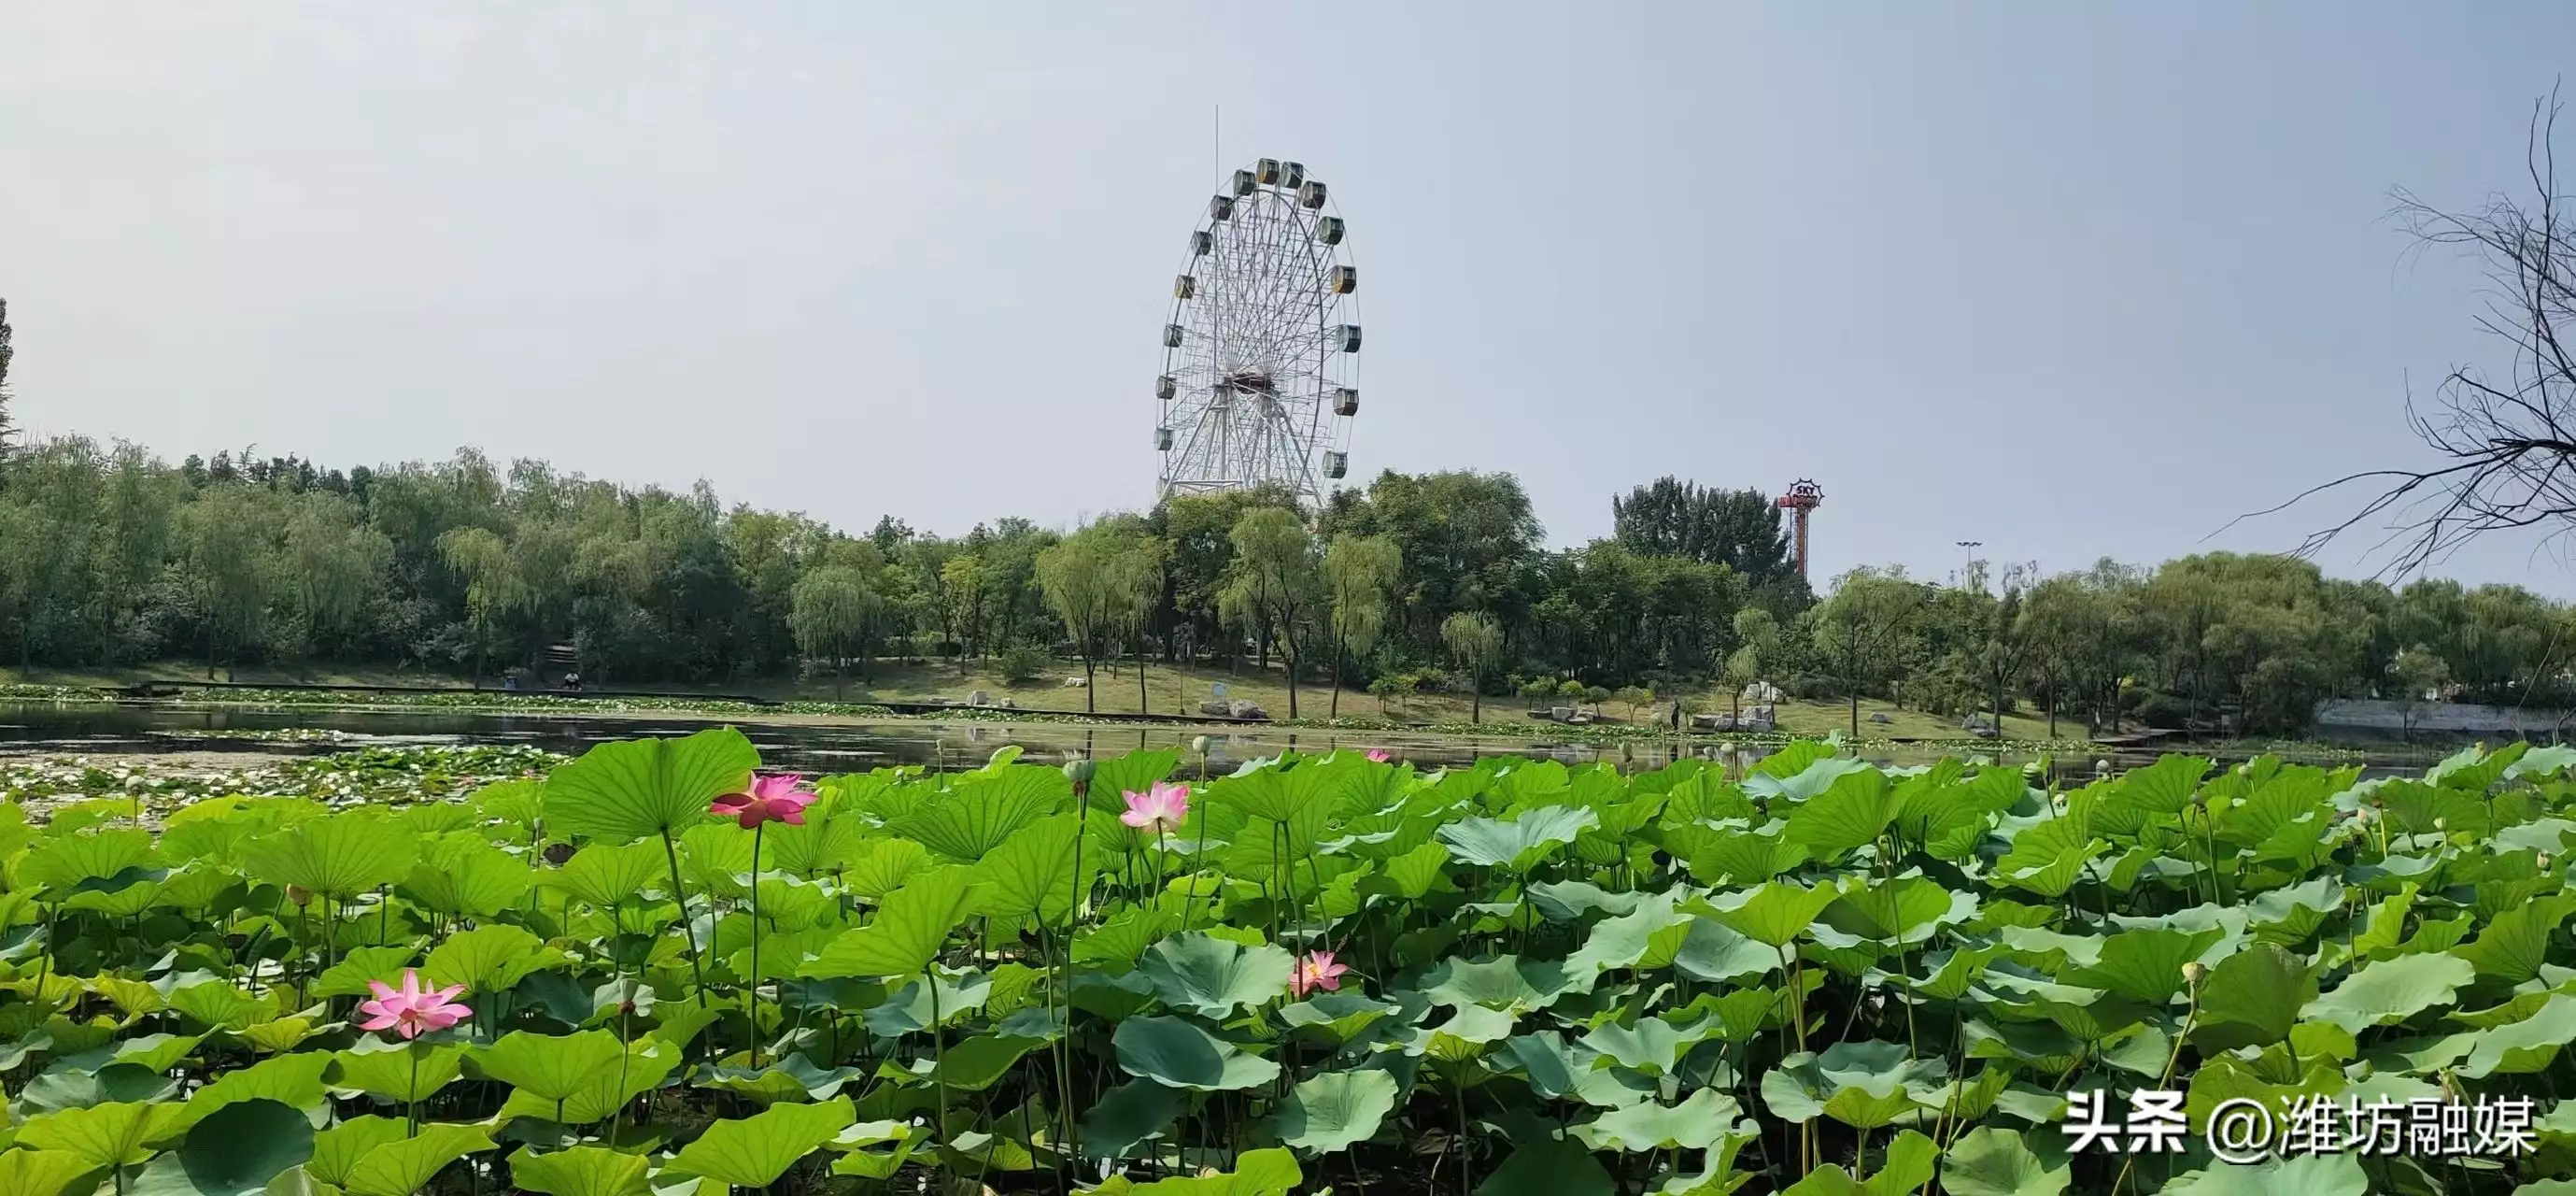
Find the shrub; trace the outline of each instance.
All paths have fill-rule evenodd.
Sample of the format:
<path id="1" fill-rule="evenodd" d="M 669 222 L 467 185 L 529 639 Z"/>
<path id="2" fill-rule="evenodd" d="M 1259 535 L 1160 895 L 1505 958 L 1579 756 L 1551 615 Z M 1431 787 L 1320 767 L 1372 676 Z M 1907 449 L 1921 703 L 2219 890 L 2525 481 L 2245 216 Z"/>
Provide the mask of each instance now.
<path id="1" fill-rule="evenodd" d="M 1032 645 L 1018 644 L 1003 649 L 996 658 L 996 668 L 1005 681 L 1012 684 L 1023 684 L 1038 679 L 1052 667 L 1056 658 L 1049 653 Z"/>

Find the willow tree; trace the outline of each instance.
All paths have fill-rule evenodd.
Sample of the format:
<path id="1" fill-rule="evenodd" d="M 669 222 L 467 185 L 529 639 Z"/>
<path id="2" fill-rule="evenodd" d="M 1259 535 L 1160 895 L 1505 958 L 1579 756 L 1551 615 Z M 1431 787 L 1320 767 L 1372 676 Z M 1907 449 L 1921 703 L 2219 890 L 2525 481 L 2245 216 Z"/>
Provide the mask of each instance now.
<path id="1" fill-rule="evenodd" d="M 1925 604 L 1925 587 L 1903 577 L 1901 571 L 1880 572 L 1865 567 L 1852 570 L 1838 580 L 1833 594 L 1814 613 L 1814 636 L 1817 649 L 1847 693 L 1852 738 L 1859 738 L 1859 697 L 1864 689 L 1887 681 L 1900 669 L 1914 640 L 1916 625 Z"/>
<path id="2" fill-rule="evenodd" d="M 1224 606 L 1235 612 L 1238 621 L 1250 624 L 1264 644 L 1275 641 L 1280 645 L 1287 678 L 1290 718 L 1298 718 L 1298 669 L 1301 657 L 1300 636 L 1311 624 L 1323 596 L 1313 538 L 1295 512 L 1277 508 L 1261 508 L 1243 514 L 1229 534 L 1236 553 Z"/>
<path id="3" fill-rule="evenodd" d="M 510 546 L 500 535 L 484 527 L 466 527 L 447 531 L 437 538 L 438 553 L 447 565 L 467 581 L 466 602 L 469 627 L 473 635 L 476 672 L 480 672 L 488 660 L 488 650 L 507 616 L 528 604 L 531 590 L 522 583 Z"/>
<path id="4" fill-rule="evenodd" d="M 1076 645 L 1085 669 L 1086 711 L 1097 712 L 1097 703 L 1092 684 L 1105 637 L 1121 625 L 1122 613 L 1130 603 L 1130 589 L 1122 579 L 1120 557 L 1125 547 L 1112 530 L 1096 524 L 1038 552 L 1034 566 L 1044 603 L 1060 619 Z"/>
<path id="5" fill-rule="evenodd" d="M 1341 535 L 1333 537 L 1323 556 L 1321 566 L 1330 608 L 1329 620 L 1332 645 L 1332 693 L 1327 716 L 1338 719 L 1338 701 L 1348 660 L 1368 654 L 1384 630 L 1390 596 L 1401 572 L 1401 551 L 1393 540 L 1383 537 Z"/>
<path id="6" fill-rule="evenodd" d="M 1453 659 L 1469 672 L 1471 692 L 1471 722 L 1481 722 L 1481 698 L 1484 679 L 1500 659 L 1504 641 L 1502 629 L 1492 618 L 1481 612 L 1462 612 L 1451 614 L 1441 625 L 1441 636 Z"/>
<path id="7" fill-rule="evenodd" d="M 1724 660 L 1721 675 L 1731 691 L 1731 723 L 1741 721 L 1743 691 L 1761 678 L 1779 658 L 1783 645 L 1780 627 L 1770 612 L 1758 607 L 1746 607 L 1735 614 L 1733 625 L 1737 646 Z"/>
<path id="8" fill-rule="evenodd" d="M 1114 568 L 1119 596 L 1117 622 L 1127 635 L 1134 652 L 1139 696 L 1139 713 L 1151 713 L 1146 678 L 1146 660 L 1151 644 L 1155 617 L 1161 608 L 1171 545 L 1159 537 L 1142 535 L 1134 537 L 1116 558 Z"/>
<path id="9" fill-rule="evenodd" d="M 854 647 L 864 644 L 877 612 L 878 599 L 857 569 L 846 565 L 828 565 L 813 569 L 795 582 L 791 591 L 790 625 L 799 650 L 808 655 L 829 657 L 835 668 L 835 700 L 843 697 L 848 661 Z"/>

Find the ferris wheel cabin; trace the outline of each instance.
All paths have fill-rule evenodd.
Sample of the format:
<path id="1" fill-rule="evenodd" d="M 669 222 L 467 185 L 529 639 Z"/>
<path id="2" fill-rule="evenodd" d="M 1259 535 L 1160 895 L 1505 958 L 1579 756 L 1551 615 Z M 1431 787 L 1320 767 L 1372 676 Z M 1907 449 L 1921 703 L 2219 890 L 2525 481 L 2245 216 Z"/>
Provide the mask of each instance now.
<path id="1" fill-rule="evenodd" d="M 1318 242 L 1328 246 L 1341 244 L 1346 234 L 1346 223 L 1342 218 L 1335 216 L 1325 216 L 1318 219 L 1314 235 Z"/>
<path id="2" fill-rule="evenodd" d="M 1356 388 L 1340 387 L 1334 391 L 1333 409 L 1336 415 L 1344 417 L 1355 416 L 1359 408 L 1359 393 Z"/>
<path id="3" fill-rule="evenodd" d="M 1347 473 L 1347 453 L 1340 451 L 1327 451 L 1324 455 L 1324 472 L 1327 479 L 1343 479 Z"/>
<path id="4" fill-rule="evenodd" d="M 1335 325 L 1327 331 L 1326 340 L 1341 353 L 1356 353 L 1360 350 L 1362 339 L 1362 330 L 1360 325 L 1352 324 Z"/>

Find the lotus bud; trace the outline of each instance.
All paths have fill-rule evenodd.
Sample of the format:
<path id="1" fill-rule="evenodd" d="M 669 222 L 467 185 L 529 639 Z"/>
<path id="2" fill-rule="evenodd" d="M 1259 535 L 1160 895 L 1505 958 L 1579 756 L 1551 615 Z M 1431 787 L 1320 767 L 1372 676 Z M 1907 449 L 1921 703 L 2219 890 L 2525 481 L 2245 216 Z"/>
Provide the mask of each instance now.
<path id="1" fill-rule="evenodd" d="M 1086 789 L 1096 772 L 1096 764 L 1088 758 L 1079 758 L 1068 761 L 1062 768 L 1063 774 L 1078 789 Z"/>
<path id="2" fill-rule="evenodd" d="M 2196 960 L 2182 964 L 2181 971 L 2186 984 L 2196 989 L 2206 977 L 2208 970 L 2206 965 Z"/>
<path id="3" fill-rule="evenodd" d="M 313 894 L 309 890 L 297 885 L 288 885 L 285 890 L 285 895 L 290 903 L 299 907 L 307 904 L 313 899 Z"/>
<path id="4" fill-rule="evenodd" d="M 2544 851 L 2537 853 L 2535 860 L 2537 867 L 2541 872 L 2546 873 L 2552 870 L 2555 861 L 2549 852 Z"/>
<path id="5" fill-rule="evenodd" d="M 1203 757 L 1208 754 L 1211 745 L 1209 737 L 1205 735 L 1200 735 L 1193 738 L 1190 744 L 1190 749 L 1192 753 Z"/>

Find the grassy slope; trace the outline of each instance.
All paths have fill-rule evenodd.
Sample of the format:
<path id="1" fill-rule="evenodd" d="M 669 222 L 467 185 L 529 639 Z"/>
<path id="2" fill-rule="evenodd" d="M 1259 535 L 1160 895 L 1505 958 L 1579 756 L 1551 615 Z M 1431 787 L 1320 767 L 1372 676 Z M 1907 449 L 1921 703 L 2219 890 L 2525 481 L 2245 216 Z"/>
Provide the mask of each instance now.
<path id="1" fill-rule="evenodd" d="M 854 677 L 838 692 L 846 701 L 961 699 L 979 688 L 996 699 L 1008 696 L 1024 709 L 1083 712 L 1085 690 L 1061 684 L 1065 677 L 1081 675 L 1078 662 L 1063 662 L 1042 681 L 1012 687 L 985 669 L 970 667 L 962 677 L 954 666 L 880 663 L 865 683 Z M 1226 684 L 1229 697 L 1250 700 L 1278 719 L 1288 717 L 1287 688 L 1279 669 L 1172 668 L 1149 666 L 1145 683 L 1153 714 L 1193 714 L 1214 683 Z M 466 687 L 471 683 L 461 675 L 396 669 L 318 665 L 305 668 L 241 668 L 232 677 L 244 683 L 347 684 Z M 203 667 L 183 662 L 168 662 L 121 670 L 0 669 L 0 683 L 71 685 L 122 685 L 144 680 L 180 682 L 206 679 Z M 1344 690 L 1339 714 L 1348 719 L 1466 723 L 1472 706 L 1463 695 L 1424 695 L 1385 705 L 1364 692 Z M 1959 722 L 1866 699 L 1861 704 L 1863 737 L 1956 738 Z M 637 684 L 637 689 L 758 695 L 771 698 L 835 699 L 834 678 L 822 677 L 750 679 L 697 686 Z M 1777 707 L 1783 730 L 1815 736 L 1850 727 L 1845 703 L 1788 700 Z M 1106 666 L 1097 672 L 1097 709 L 1108 713 L 1139 710 L 1135 674 L 1123 664 L 1114 676 Z M 1499 730 L 1530 727 L 1524 702 L 1515 696 L 1487 699 L 1482 716 Z M 1327 714 L 1329 689 L 1307 683 L 1300 686 L 1299 715 L 1320 720 Z M 2046 738 L 2047 720 L 2015 714 L 2005 719 L 2005 734 L 2016 739 Z M 1700 690 L 1705 709 L 1722 712 L 1730 708 L 1723 693 Z M 2059 735 L 2080 739 L 2081 724 L 2062 720 Z M 1605 713 L 1625 719 L 1629 708 L 1614 700 Z M 1892 721 L 1884 726 L 1866 721 L 1872 712 L 1886 712 Z M 1661 706 L 1637 713 L 1641 720 L 1661 716 Z"/>

